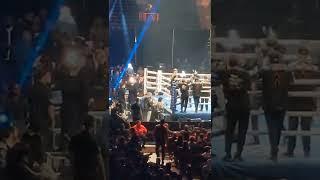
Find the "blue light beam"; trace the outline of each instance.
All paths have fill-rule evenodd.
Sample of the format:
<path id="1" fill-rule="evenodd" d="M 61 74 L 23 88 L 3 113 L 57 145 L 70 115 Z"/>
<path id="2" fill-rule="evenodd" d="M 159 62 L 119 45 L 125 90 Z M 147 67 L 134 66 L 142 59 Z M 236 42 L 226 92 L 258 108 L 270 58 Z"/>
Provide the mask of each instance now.
<path id="1" fill-rule="evenodd" d="M 111 18 L 113 14 L 115 6 L 118 0 L 115 0 L 110 11 L 109 12 L 109 24 L 111 22 Z"/>
<path id="2" fill-rule="evenodd" d="M 121 19 L 122 29 L 124 34 L 126 46 L 126 49 L 129 49 L 129 36 L 128 29 L 125 16 L 123 9 L 122 1 L 120 1 L 120 5 Z M 125 52 L 128 53 L 128 52 L 129 51 Z"/>
<path id="3" fill-rule="evenodd" d="M 140 44 L 141 43 L 146 32 L 149 28 L 151 24 L 153 19 L 153 15 L 149 16 L 148 17 L 146 23 L 144 25 L 142 30 L 139 35 L 137 40 L 134 45 L 129 55 L 128 59 L 124 68 L 117 80 L 114 86 L 117 90 L 118 89 L 123 78 L 128 68 L 128 66 L 133 58 Z M 157 0 L 156 4 L 152 9 L 151 13 L 153 13 L 157 12 L 158 7 L 160 3 L 160 0 Z"/>
<path id="4" fill-rule="evenodd" d="M 19 83 L 22 88 L 28 79 L 28 78 L 32 72 L 33 68 L 33 65 L 36 59 L 39 55 L 45 44 L 47 42 L 48 36 L 51 31 L 54 27 L 58 19 L 60 12 L 60 6 L 64 4 L 64 0 L 57 0 L 52 10 L 48 19 L 45 24 L 44 29 L 40 34 L 37 39 L 35 45 L 28 56 L 24 70 L 23 70 L 21 78 Z"/>

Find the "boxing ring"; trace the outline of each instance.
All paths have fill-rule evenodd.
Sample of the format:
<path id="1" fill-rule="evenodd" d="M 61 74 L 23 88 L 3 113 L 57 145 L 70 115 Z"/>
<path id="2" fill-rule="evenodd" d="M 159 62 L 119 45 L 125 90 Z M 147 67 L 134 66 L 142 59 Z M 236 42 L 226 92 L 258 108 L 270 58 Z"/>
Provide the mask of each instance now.
<path id="1" fill-rule="evenodd" d="M 320 164 L 320 120 L 320 79 L 294 79 L 294 85 L 310 85 L 318 87 L 311 91 L 289 91 L 289 97 L 312 97 L 316 103 L 316 109 L 313 111 L 287 111 L 284 124 L 287 127 L 290 117 L 298 117 L 300 122 L 303 117 L 312 117 L 311 131 L 304 131 L 299 128 L 296 130 L 283 130 L 279 148 L 278 163 L 275 163 L 268 159 L 270 156 L 270 147 L 267 127 L 262 109 L 252 110 L 250 117 L 254 116 L 258 116 L 259 130 L 252 130 L 252 126 L 251 121 L 248 129 L 246 143 L 243 154 L 244 162 L 225 162 L 220 159 L 225 155 L 224 148 L 224 136 L 222 136 L 225 127 L 224 112 L 224 107 L 219 109 L 220 113 L 213 120 L 213 133 L 219 134 L 212 139 L 212 147 L 213 151 L 217 156 L 213 158 L 213 165 L 214 177 L 218 179 L 279 179 L 292 180 L 309 179 L 316 180 Z M 287 136 L 311 136 L 311 142 L 310 146 L 311 150 L 309 159 L 305 158 L 304 155 L 301 139 L 297 138 L 294 158 L 289 158 L 282 155 L 287 149 Z M 296 47 L 303 42 L 307 42 L 302 40 L 279 40 L 279 43 L 287 46 Z M 250 59 L 256 58 L 256 53 L 239 53 L 238 55 L 243 58 Z M 224 59 L 230 54 L 223 52 L 218 52 L 213 55 L 215 59 Z M 318 51 L 320 46 L 320 41 L 308 41 L 309 46 L 313 47 Z M 260 140 L 260 144 L 254 145 L 248 143 L 253 136 L 258 136 Z M 283 57 L 288 61 L 298 59 L 294 54 L 287 54 Z M 257 39 L 241 39 L 244 44 L 256 43 Z M 250 91 L 250 95 L 261 94 L 263 91 Z M 217 44 L 227 40 L 224 38 L 216 38 Z M 232 149 L 235 150 L 235 144 Z M 221 99 L 220 104 L 224 101 Z M 216 88 L 221 90 L 221 87 Z"/>
<path id="2" fill-rule="evenodd" d="M 198 111 L 198 113 L 195 112 L 195 108 L 191 90 L 189 88 L 189 99 L 187 107 L 186 113 L 180 113 L 180 108 L 181 100 L 178 94 L 177 103 L 177 108 L 178 112 L 172 113 L 170 106 L 171 97 L 170 93 L 171 79 L 172 73 L 163 72 L 162 70 L 158 70 L 154 71 L 144 67 L 144 80 L 143 91 L 145 95 L 150 91 L 153 95 L 154 100 L 156 100 L 160 97 L 164 98 L 163 99 L 165 113 L 168 115 L 173 115 L 177 118 L 195 119 L 200 120 L 211 120 L 211 74 L 198 74 L 200 82 L 204 82 L 202 92 L 210 94 L 208 97 L 200 97 L 199 106 L 199 110 L 202 104 L 203 106 L 203 111 Z M 177 73 L 178 77 L 177 80 L 180 81 L 183 79 L 189 81 L 193 74 L 189 73 Z M 208 110 L 206 110 L 206 106 L 208 106 Z"/>

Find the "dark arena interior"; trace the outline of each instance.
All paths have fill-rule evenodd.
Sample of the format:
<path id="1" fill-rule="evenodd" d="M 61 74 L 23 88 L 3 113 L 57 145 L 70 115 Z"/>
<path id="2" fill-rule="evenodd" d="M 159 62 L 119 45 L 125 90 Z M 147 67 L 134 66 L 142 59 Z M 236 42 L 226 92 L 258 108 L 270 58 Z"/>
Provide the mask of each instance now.
<path id="1" fill-rule="evenodd" d="M 210 25 L 210 1 L 192 0 L 111 0 L 109 7 L 110 56 L 109 65 L 109 92 L 111 132 L 110 176 L 111 180 L 152 179 L 210 179 L 211 151 L 211 107 L 210 38 L 211 34 Z"/>
<path id="2" fill-rule="evenodd" d="M 212 7 L 212 23 L 214 35 L 212 49 L 212 86 L 215 98 L 212 141 L 213 161 L 213 173 L 215 179 L 231 180 L 235 179 L 252 180 L 268 179 L 277 180 L 319 179 L 318 172 L 320 163 L 319 142 L 319 57 L 320 38 L 318 32 L 320 27 L 317 21 L 320 14 L 319 1 L 301 1 L 297 0 L 289 1 L 264 0 L 258 1 L 251 0 L 231 1 L 216 0 Z"/>
<path id="3" fill-rule="evenodd" d="M 106 17 L 108 10 L 108 2 L 99 0 L 31 0 L 25 1 L 10 0 L 1 2 L 0 11 L 1 16 L 0 29 L 0 92 L 0 180 L 26 180 L 61 179 L 65 180 L 78 179 L 106 179 L 107 169 L 107 132 L 104 128 L 107 103 L 105 99 L 107 95 L 106 84 L 107 80 L 108 40 L 108 25 Z"/>

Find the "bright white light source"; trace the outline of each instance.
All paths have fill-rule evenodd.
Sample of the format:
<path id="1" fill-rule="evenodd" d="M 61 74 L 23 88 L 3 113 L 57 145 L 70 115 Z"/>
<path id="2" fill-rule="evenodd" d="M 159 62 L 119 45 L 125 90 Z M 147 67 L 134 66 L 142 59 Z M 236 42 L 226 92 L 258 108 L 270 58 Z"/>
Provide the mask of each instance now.
<path id="1" fill-rule="evenodd" d="M 229 48 L 240 47 L 241 45 L 240 38 L 239 34 L 237 30 L 231 29 L 228 33 L 228 38 L 229 40 L 227 44 L 224 45 L 227 46 Z"/>
<path id="2" fill-rule="evenodd" d="M 8 117 L 4 114 L 0 114 L 0 123 L 4 123 L 8 121 Z"/>
<path id="3" fill-rule="evenodd" d="M 64 55 L 62 59 L 62 61 L 65 66 L 66 67 L 70 69 L 81 69 L 85 64 L 85 58 L 82 52 L 81 51 L 82 49 L 75 48 L 69 47 L 68 46 L 65 50 Z"/>
<path id="4" fill-rule="evenodd" d="M 134 77 L 130 77 L 128 81 L 130 84 L 135 84 L 136 83 L 136 79 Z"/>
<path id="5" fill-rule="evenodd" d="M 228 38 L 231 39 L 239 39 L 240 38 L 237 30 L 232 29 L 230 30 L 229 30 L 228 34 Z"/>
<path id="6" fill-rule="evenodd" d="M 133 67 L 131 63 L 128 64 L 128 69 L 131 70 L 133 70 Z"/>
<path id="7" fill-rule="evenodd" d="M 74 51 L 71 51 L 67 53 L 66 58 L 66 60 L 65 58 L 67 64 L 71 66 L 76 66 L 79 59 L 79 55 L 78 52 Z"/>
<path id="8" fill-rule="evenodd" d="M 71 9 L 67 6 L 63 6 L 59 8 L 61 9 L 60 10 L 59 19 L 57 19 L 61 22 L 64 22 L 70 24 L 76 24 L 76 23 L 73 16 L 72 17 Z"/>
<path id="9" fill-rule="evenodd" d="M 181 76 L 181 77 L 185 77 L 186 75 L 185 71 L 182 71 Z"/>

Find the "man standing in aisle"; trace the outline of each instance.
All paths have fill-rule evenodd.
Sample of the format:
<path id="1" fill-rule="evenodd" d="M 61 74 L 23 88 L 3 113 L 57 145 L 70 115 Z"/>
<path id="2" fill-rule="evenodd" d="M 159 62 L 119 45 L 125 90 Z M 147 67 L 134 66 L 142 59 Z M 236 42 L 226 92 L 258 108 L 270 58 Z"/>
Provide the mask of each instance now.
<path id="1" fill-rule="evenodd" d="M 165 150 L 167 145 L 168 139 L 168 130 L 166 126 L 165 125 L 165 121 L 163 119 L 159 122 L 161 123 L 157 125 L 156 126 L 153 133 L 154 133 L 154 135 L 156 146 L 156 151 L 157 159 L 160 159 L 160 147 L 161 149 L 161 163 L 164 164 L 165 154 Z"/>
<path id="2" fill-rule="evenodd" d="M 93 117 L 89 115 L 85 115 L 83 123 L 83 130 L 79 133 L 72 137 L 69 146 L 69 151 L 71 155 L 74 173 L 74 180 L 87 180 L 91 179 L 92 180 L 97 179 L 106 180 L 106 176 L 105 165 L 104 160 L 102 156 L 101 149 L 97 143 L 95 139 L 95 129 L 94 127 L 95 121 Z"/>

